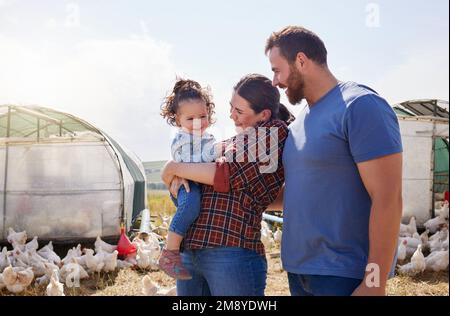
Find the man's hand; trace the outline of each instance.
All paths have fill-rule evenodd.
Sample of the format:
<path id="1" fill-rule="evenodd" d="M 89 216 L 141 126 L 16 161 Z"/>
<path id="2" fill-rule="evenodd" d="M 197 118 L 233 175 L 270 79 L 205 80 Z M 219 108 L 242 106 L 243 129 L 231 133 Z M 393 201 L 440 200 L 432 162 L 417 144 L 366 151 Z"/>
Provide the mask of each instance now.
<path id="1" fill-rule="evenodd" d="M 173 197 L 176 198 L 180 187 L 183 185 L 185 186 L 186 192 L 190 192 L 190 189 L 188 181 L 185 179 L 175 176 L 173 179 L 173 180 L 170 185 L 169 190 Z"/>

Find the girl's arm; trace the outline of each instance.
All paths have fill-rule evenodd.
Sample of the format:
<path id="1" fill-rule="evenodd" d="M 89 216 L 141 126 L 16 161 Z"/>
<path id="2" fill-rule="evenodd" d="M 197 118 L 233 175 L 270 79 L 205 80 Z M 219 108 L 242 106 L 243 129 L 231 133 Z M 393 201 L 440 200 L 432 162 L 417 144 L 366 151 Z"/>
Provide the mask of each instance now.
<path id="1" fill-rule="evenodd" d="M 214 178 L 216 170 L 216 165 L 214 162 L 210 163 L 179 163 L 172 161 L 167 162 L 162 171 L 161 177 L 167 186 L 170 187 L 170 184 L 175 176 L 204 184 L 210 185 L 214 185 Z"/>

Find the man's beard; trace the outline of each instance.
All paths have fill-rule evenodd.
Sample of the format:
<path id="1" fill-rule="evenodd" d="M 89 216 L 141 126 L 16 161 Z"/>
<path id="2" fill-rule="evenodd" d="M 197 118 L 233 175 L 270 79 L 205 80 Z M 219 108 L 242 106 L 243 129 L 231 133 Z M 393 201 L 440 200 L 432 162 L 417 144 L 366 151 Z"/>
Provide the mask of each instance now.
<path id="1" fill-rule="evenodd" d="M 294 66 L 290 66 L 290 74 L 287 80 L 286 90 L 286 94 L 290 103 L 293 105 L 299 104 L 305 97 L 304 92 L 304 79 L 300 73 Z"/>

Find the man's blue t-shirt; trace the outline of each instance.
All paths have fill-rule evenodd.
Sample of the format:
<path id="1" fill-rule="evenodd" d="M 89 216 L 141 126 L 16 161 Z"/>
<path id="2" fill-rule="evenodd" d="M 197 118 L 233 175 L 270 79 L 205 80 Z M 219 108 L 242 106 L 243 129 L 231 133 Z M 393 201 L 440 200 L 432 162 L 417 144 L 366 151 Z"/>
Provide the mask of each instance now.
<path id="1" fill-rule="evenodd" d="M 299 274 L 328 275 L 362 279 L 366 268 L 369 248 L 369 220 L 371 205 L 371 200 L 359 174 L 356 164 L 390 154 L 402 152 L 402 147 L 398 120 L 393 110 L 386 101 L 369 88 L 352 82 L 341 82 L 324 96 L 311 108 L 307 107 L 289 127 L 290 131 L 284 147 L 283 160 L 285 172 L 284 217 L 281 254 L 284 269 L 289 272 Z"/>

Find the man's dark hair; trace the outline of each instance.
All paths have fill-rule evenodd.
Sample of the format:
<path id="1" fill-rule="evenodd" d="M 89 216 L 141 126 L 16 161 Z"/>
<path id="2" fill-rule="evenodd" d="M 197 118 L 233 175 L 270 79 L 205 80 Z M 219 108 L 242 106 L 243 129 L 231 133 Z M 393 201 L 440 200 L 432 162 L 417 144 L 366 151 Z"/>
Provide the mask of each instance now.
<path id="1" fill-rule="evenodd" d="M 310 59 L 321 65 L 327 65 L 327 51 L 323 42 L 315 33 L 299 26 L 288 26 L 277 32 L 272 33 L 266 44 L 265 51 L 266 55 L 273 47 L 278 47 L 282 56 L 287 59 L 290 64 L 294 63 L 298 53 L 302 52 Z"/>

